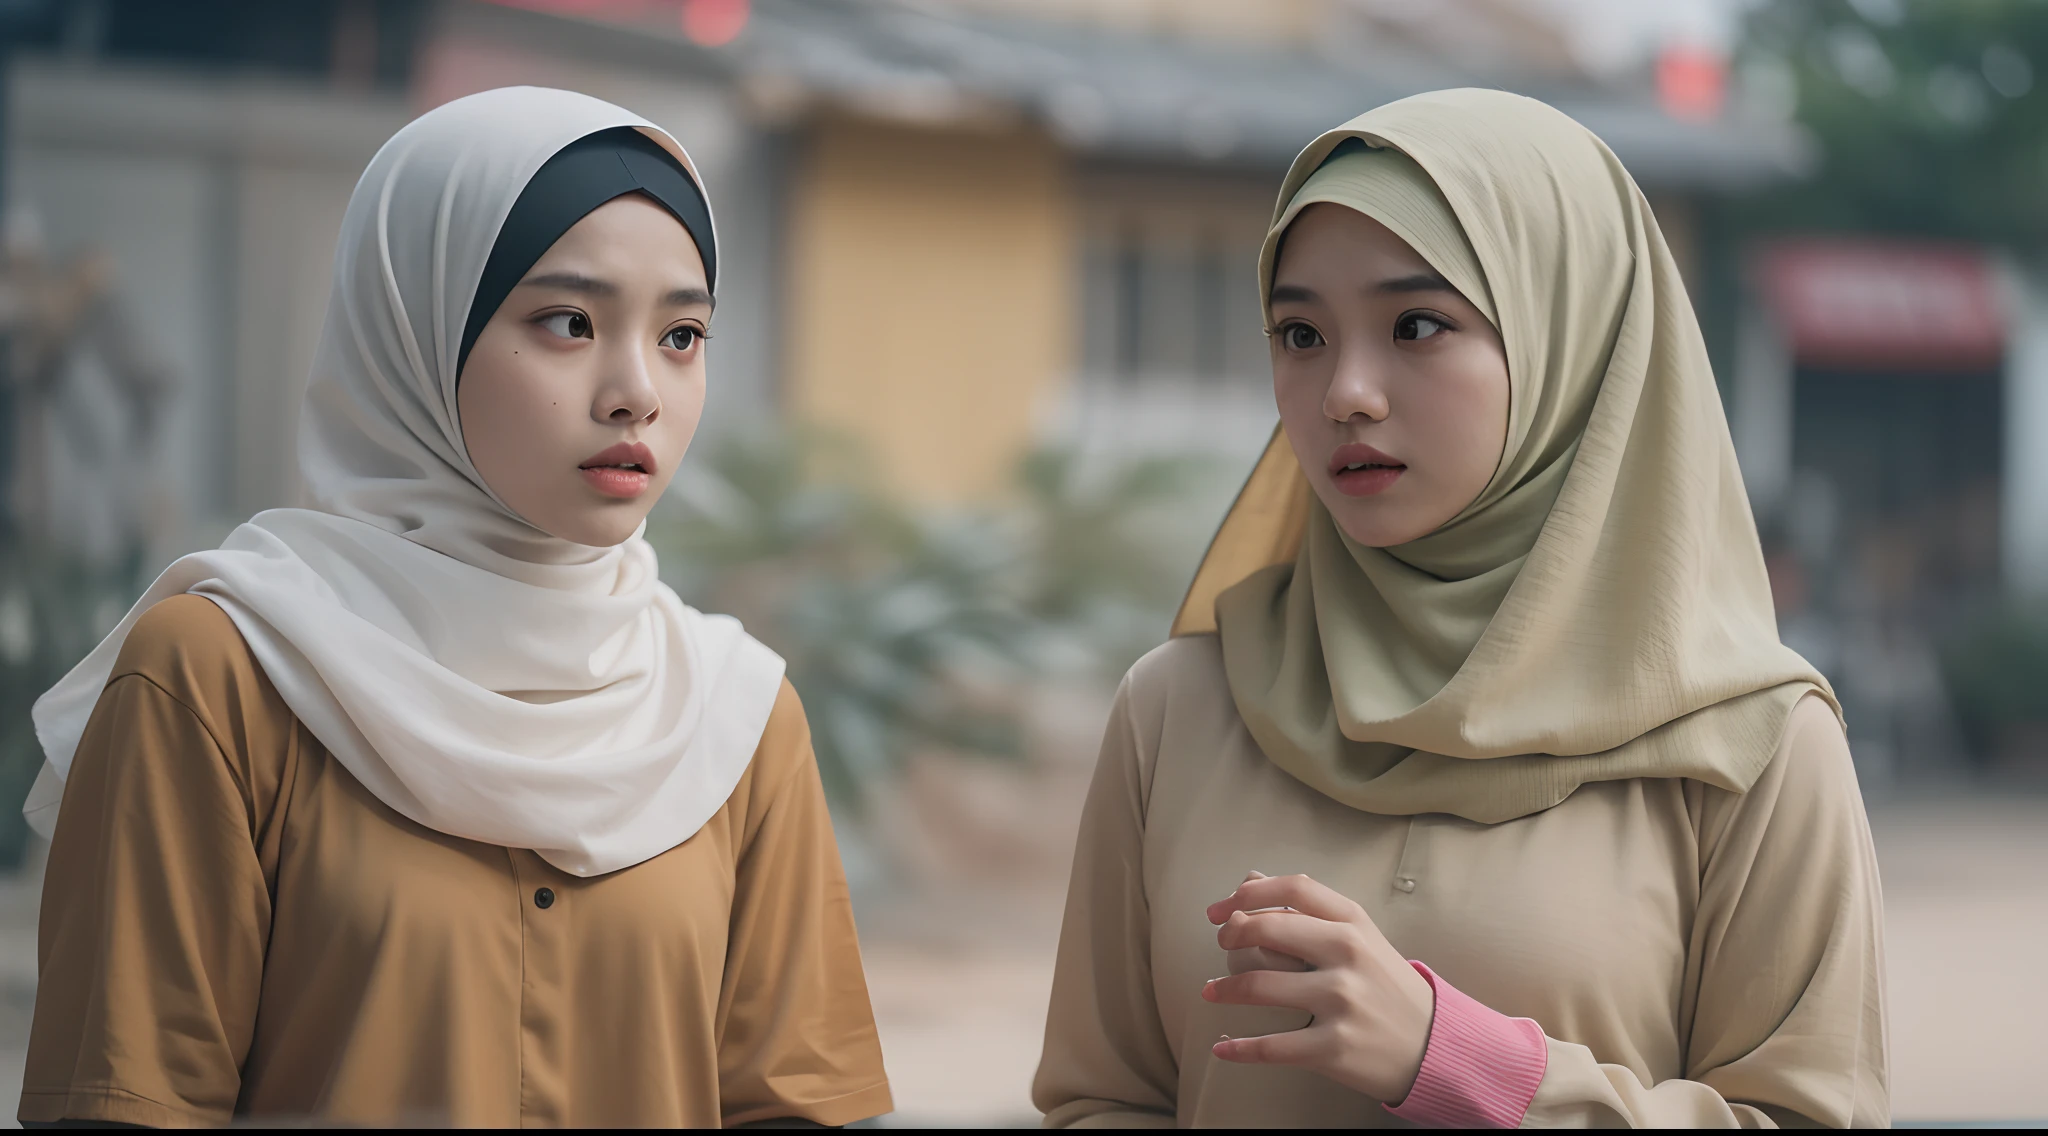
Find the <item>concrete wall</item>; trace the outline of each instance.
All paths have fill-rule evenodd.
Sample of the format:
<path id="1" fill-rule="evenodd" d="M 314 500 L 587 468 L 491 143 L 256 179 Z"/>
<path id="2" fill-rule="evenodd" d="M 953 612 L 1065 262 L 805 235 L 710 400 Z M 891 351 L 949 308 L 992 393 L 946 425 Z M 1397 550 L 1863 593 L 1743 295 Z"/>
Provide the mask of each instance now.
<path id="1" fill-rule="evenodd" d="M 2011 260 L 2002 265 L 2008 300 L 2009 335 L 2005 379 L 2001 571 L 2007 590 L 2032 600 L 2048 599 L 2048 263 Z"/>
<path id="2" fill-rule="evenodd" d="M 1034 438 L 1038 412 L 1072 374 L 1074 355 L 1072 288 L 1077 277 L 1073 211 L 1063 155 L 1047 138 L 1032 132 L 954 132 L 831 119 L 817 125 L 792 172 L 787 256 L 788 410 L 864 439 L 894 486 L 920 499 L 950 502 L 1002 487 Z"/>
<path id="3" fill-rule="evenodd" d="M 31 210 L 60 262 L 97 249 L 111 258 L 114 293 L 137 341 L 161 363 L 173 386 L 159 447 L 147 453 L 95 453 L 71 440 L 61 445 L 50 482 L 62 487 L 66 513 L 81 521 L 108 508 L 120 485 L 148 487 L 141 509 L 159 558 L 211 543 L 231 524 L 257 509 L 291 503 L 297 492 L 294 440 L 299 402 L 327 297 L 333 245 L 347 197 L 369 156 L 408 116 L 397 102 L 292 84 L 225 79 L 52 60 L 22 60 L 13 69 L 9 106 L 9 206 Z M 73 377 L 56 410 L 76 416 L 87 432 L 100 428 L 89 368 Z M 122 469 L 122 461 L 143 461 L 148 469 Z"/>

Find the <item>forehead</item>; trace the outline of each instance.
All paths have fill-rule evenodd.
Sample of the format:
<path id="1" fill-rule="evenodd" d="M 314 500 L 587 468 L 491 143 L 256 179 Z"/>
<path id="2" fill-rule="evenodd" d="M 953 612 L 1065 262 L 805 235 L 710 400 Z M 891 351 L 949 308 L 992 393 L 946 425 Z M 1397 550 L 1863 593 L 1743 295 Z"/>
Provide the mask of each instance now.
<path id="1" fill-rule="evenodd" d="M 705 273 L 701 254 L 687 229 L 665 208 L 639 193 L 629 193 L 608 201 L 577 221 L 537 260 L 529 275 L 544 269 L 567 267 L 570 263 L 679 278 L 676 282 L 703 285 Z"/>
<path id="2" fill-rule="evenodd" d="M 1348 207 L 1330 202 L 1314 202 L 1300 211 L 1282 233 L 1275 270 L 1276 279 L 1305 272 L 1321 275 L 1338 274 L 1359 278 L 1434 272 L 1427 259 L 1379 221 Z"/>

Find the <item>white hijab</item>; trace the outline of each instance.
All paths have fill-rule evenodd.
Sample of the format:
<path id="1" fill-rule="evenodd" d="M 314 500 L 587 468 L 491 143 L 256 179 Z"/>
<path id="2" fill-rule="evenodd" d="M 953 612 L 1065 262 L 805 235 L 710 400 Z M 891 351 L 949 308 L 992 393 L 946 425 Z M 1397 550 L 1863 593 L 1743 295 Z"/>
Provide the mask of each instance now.
<path id="1" fill-rule="evenodd" d="M 299 454 L 312 508 L 267 510 L 235 530 L 220 549 L 182 557 L 159 577 L 109 637 L 35 704 L 33 718 L 48 761 L 24 809 L 33 828 L 49 836 L 76 746 L 131 627 L 154 602 L 187 591 L 206 596 L 229 615 L 284 701 L 320 742 L 379 799 L 414 822 L 457 837 L 533 851 L 579 877 L 639 864 L 689 839 L 724 803 L 748 766 L 779 693 L 784 662 L 729 618 L 693 611 L 657 578 L 655 552 L 638 534 L 617 548 L 584 547 L 552 537 L 521 520 L 486 488 L 465 450 L 457 412 L 457 356 L 469 307 L 500 227 L 528 181 L 551 156 L 574 140 L 610 127 L 635 126 L 696 172 L 678 143 L 659 128 L 620 108 L 577 93 L 524 87 L 489 91 L 446 104 L 406 126 L 377 153 L 351 196 L 337 248 L 333 289 L 302 416 Z"/>

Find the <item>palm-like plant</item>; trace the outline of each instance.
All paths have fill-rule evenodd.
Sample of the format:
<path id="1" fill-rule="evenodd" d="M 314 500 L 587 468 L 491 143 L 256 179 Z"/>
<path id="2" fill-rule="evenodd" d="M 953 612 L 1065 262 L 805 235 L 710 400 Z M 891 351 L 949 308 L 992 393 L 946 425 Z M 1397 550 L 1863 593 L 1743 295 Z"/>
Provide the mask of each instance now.
<path id="1" fill-rule="evenodd" d="M 990 692 L 1021 671 L 1029 624 L 1009 585 L 1009 544 L 999 527 L 980 517 L 918 517 L 893 502 L 862 475 L 858 452 L 847 443 L 817 431 L 764 428 L 730 435 L 711 446 L 707 461 L 679 479 L 675 496 L 647 532 L 661 554 L 664 574 L 689 603 L 735 615 L 788 661 L 791 680 L 804 697 L 823 778 L 834 800 L 858 810 L 865 787 L 888 775 L 906 753 L 935 748 L 1009 757 L 1020 750 L 1016 720 Z"/>
<path id="2" fill-rule="evenodd" d="M 1079 642 L 1099 671 L 1112 681 L 1144 652 L 1160 642 L 1215 519 L 1195 504 L 1212 498 L 1220 472 L 1213 460 L 1197 457 L 1143 457 L 1113 464 L 1091 463 L 1070 449 L 1048 448 L 1029 454 L 1019 469 L 1020 517 L 1024 538 L 1025 606 L 1044 628 Z"/>
<path id="3" fill-rule="evenodd" d="M 751 632 L 783 655 L 810 717 L 822 776 L 835 801 L 854 809 L 912 753 L 932 751 L 1011 757 L 1022 750 L 1021 691 L 1054 671 L 1112 677 L 1160 639 L 1208 521 L 1189 517 L 1184 505 L 1202 470 L 1186 459 L 1147 460 L 1091 475 L 1070 451 L 1031 454 L 1020 469 L 1019 493 L 985 507 L 949 512 L 919 512 L 902 505 L 873 483 L 857 446 L 814 429 L 765 427 L 728 436 L 709 446 L 705 461 L 678 478 L 672 497 L 648 529 L 670 582 L 691 604 L 739 616 Z"/>

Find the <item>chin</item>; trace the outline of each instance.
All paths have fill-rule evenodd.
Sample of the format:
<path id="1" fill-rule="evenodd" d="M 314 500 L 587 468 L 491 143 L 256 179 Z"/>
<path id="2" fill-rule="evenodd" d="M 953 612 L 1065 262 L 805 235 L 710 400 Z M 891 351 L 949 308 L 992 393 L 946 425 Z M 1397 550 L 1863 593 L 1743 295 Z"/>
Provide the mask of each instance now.
<path id="1" fill-rule="evenodd" d="M 639 502 L 620 502 L 633 507 L 629 509 L 598 509 L 572 519 L 558 527 L 548 527 L 549 534 L 564 540 L 590 547 L 607 548 L 622 544 L 633 537 L 650 510 L 640 506 Z"/>
<path id="2" fill-rule="evenodd" d="M 624 543 L 634 535 L 635 529 L 630 528 L 619 532 L 607 531 L 590 539 L 579 542 L 591 547 L 602 548 L 608 548 L 615 547 Z"/>
<path id="3" fill-rule="evenodd" d="M 1376 548 L 1386 548 L 1404 544 L 1415 538 L 1405 532 L 1391 533 L 1384 532 L 1375 527 L 1368 528 L 1359 526 L 1339 524 L 1340 530 L 1355 543 L 1363 547 Z"/>
<path id="4" fill-rule="evenodd" d="M 632 524 L 622 527 L 606 525 L 592 533 L 590 539 L 583 542 L 589 546 L 607 548 L 622 544 L 632 538 L 639 528 L 642 518 L 636 518 Z"/>
<path id="5" fill-rule="evenodd" d="M 1364 547 L 1385 548 L 1408 543 L 1434 531 L 1435 525 L 1419 522 L 1406 514 L 1407 510 L 1384 507 L 1390 503 L 1377 502 L 1367 505 L 1346 497 L 1339 508 L 1329 510 L 1336 525 L 1350 540 Z"/>

